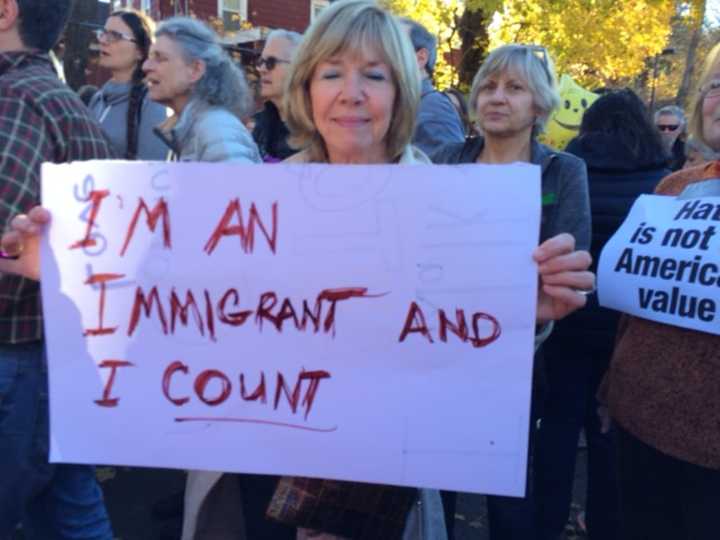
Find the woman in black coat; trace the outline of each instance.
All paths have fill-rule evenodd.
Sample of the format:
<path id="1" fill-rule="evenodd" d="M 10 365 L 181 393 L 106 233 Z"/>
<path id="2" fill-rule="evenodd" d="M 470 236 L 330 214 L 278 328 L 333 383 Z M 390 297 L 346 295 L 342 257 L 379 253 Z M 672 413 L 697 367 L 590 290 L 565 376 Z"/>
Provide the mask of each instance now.
<path id="1" fill-rule="evenodd" d="M 556 323 L 555 331 L 545 344 L 544 353 L 547 386 L 535 458 L 535 489 L 540 540 L 557 538 L 564 528 L 569 513 L 579 432 L 584 427 L 588 448 L 588 484 L 586 520 L 590 540 L 618 538 L 618 504 L 611 434 L 603 433 L 598 419 L 595 393 L 612 355 L 619 313 L 599 306 L 594 295 L 585 308 Z M 659 181 L 670 172 L 666 167 L 666 156 L 659 136 L 641 100 L 630 90 L 621 90 L 602 95 L 585 113 L 578 136 L 565 150 L 583 159 L 587 163 L 591 208 L 593 273 L 603 247 L 625 219 L 635 199 L 642 194 L 651 194 Z"/>

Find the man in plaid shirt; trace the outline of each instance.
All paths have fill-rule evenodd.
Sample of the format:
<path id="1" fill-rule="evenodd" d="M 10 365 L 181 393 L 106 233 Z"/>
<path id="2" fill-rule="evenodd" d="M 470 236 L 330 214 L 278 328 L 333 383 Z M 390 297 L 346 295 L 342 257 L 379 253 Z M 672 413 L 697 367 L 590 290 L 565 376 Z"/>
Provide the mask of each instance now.
<path id="1" fill-rule="evenodd" d="M 48 460 L 48 402 L 39 283 L 4 273 L 0 278 L 0 538 L 7 538 L 21 522 L 27 539 L 82 539 L 112 540 L 112 533 L 93 467 L 78 465 L 49 465 Z M 109 143 L 78 97 L 56 77 L 47 52 L 56 42 L 69 16 L 72 0 L 0 0 L 0 225 L 6 227 L 15 215 L 26 212 L 40 202 L 40 165 L 46 161 L 59 163 L 77 160 L 102 159 L 113 157 Z"/>

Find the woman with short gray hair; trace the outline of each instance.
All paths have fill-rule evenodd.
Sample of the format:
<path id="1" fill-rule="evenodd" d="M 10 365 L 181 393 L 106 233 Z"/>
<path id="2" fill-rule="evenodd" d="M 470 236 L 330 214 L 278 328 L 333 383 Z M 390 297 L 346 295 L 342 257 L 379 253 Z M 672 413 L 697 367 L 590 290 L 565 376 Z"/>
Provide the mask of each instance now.
<path id="1" fill-rule="evenodd" d="M 555 73 L 549 55 L 543 47 L 532 45 L 506 45 L 491 52 L 475 76 L 470 95 L 470 107 L 484 136 L 444 146 L 432 156 L 435 163 L 455 164 L 464 163 L 498 164 L 517 162 L 527 162 L 541 166 L 542 214 L 539 250 L 558 241 L 565 242 L 569 256 L 590 263 L 590 255 L 586 252 L 590 244 L 590 209 L 586 166 L 581 159 L 540 144 L 536 139 L 559 102 Z M 491 540 L 535 538 L 536 528 L 531 498 L 509 502 L 507 498 L 492 496 L 487 498 Z M 555 299 L 563 304 L 563 309 L 545 311 L 559 291 L 552 286 L 555 277 L 541 275 L 538 300 L 536 347 L 551 333 L 551 321 L 561 319 L 586 303 L 587 297 L 595 289 L 569 282 L 563 287 L 564 293 Z M 452 508 L 453 497 L 447 494 L 443 501 Z M 594 278 L 590 272 L 579 272 L 591 283 Z"/>
<path id="2" fill-rule="evenodd" d="M 155 42 L 151 48 L 149 57 L 143 66 L 151 99 L 172 108 L 175 115 L 156 128 L 156 132 L 172 150 L 175 158 L 184 161 L 227 161 L 260 162 L 260 157 L 249 133 L 240 120 L 248 114 L 252 101 L 244 75 L 223 49 L 214 31 L 203 23 L 188 17 L 176 17 L 167 20 L 158 27 Z"/>

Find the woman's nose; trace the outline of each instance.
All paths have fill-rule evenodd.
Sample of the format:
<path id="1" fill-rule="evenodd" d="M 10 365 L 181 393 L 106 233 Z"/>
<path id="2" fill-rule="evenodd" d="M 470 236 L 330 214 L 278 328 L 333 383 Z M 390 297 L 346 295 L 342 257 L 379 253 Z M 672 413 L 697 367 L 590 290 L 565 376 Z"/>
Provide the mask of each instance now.
<path id="1" fill-rule="evenodd" d="M 501 86 L 497 86 L 492 93 L 491 98 L 496 101 L 505 101 L 506 97 L 506 93 L 504 88 Z"/>
<path id="2" fill-rule="evenodd" d="M 349 74 L 343 79 L 342 94 L 343 99 L 354 102 L 362 101 L 363 96 L 363 90 L 359 74 Z"/>

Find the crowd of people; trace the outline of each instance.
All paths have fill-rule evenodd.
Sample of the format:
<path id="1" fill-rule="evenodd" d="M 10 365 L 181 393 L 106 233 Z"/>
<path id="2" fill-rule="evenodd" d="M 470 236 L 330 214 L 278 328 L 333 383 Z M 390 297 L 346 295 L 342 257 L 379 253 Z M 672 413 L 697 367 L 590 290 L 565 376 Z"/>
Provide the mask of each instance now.
<path id="1" fill-rule="evenodd" d="M 326 9 L 303 35 L 278 28 L 269 34 L 256 64 L 262 107 L 258 112 L 242 68 L 230 58 L 212 29 L 194 18 L 174 17 L 155 25 L 146 15 L 132 10 L 115 11 L 97 33 L 101 64 L 112 78 L 83 100 L 57 79 L 48 54 L 68 19 L 71 0 L 0 0 L 0 221 L 4 226 L 0 267 L 0 539 L 10 538 L 20 523 L 26 539 L 113 539 L 112 528 L 92 466 L 49 463 L 47 380 L 40 304 L 39 239 L 51 216 L 40 204 L 40 164 L 98 159 L 155 160 L 256 163 L 394 164 L 501 164 L 524 162 L 540 166 L 543 201 L 539 245 L 533 254 L 539 279 L 527 493 L 524 498 L 487 497 L 491 539 L 558 540 L 568 517 L 579 435 L 584 431 L 588 447 L 587 534 L 593 540 L 711 539 L 718 536 L 715 514 L 720 502 L 720 341 L 716 335 L 623 315 L 599 306 L 593 293 L 598 254 L 626 217 L 635 198 L 646 193 L 677 195 L 688 185 L 720 176 L 720 47 L 711 50 L 689 122 L 691 137 L 685 140 L 686 119 L 682 109 L 670 105 L 652 114 L 630 89 L 605 90 L 584 115 L 578 136 L 564 150 L 547 147 L 537 140 L 560 100 L 553 60 L 542 46 L 509 44 L 491 51 L 475 75 L 467 102 L 462 92 L 436 90 L 432 81 L 437 55 L 435 38 L 418 22 L 397 18 L 368 0 L 341 0 Z M 188 471 L 183 507 L 183 539 L 453 539 L 457 493 L 332 480 Z"/>

